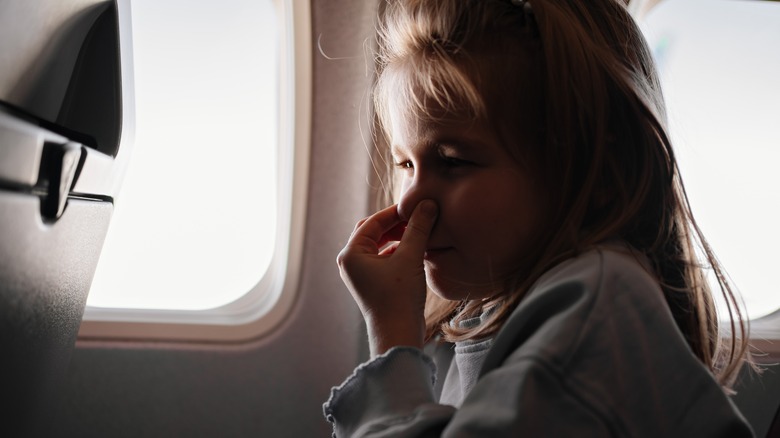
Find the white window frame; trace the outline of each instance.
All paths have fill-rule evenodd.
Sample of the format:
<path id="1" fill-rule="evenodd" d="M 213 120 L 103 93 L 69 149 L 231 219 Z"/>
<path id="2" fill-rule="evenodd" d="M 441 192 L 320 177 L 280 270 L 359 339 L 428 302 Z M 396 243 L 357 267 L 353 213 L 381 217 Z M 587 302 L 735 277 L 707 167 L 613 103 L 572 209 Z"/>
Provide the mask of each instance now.
<path id="1" fill-rule="evenodd" d="M 238 342 L 256 339 L 268 333 L 280 324 L 290 312 L 295 301 L 299 281 L 306 210 L 310 142 L 312 78 L 311 16 L 309 3 L 295 0 L 273 0 L 278 13 L 280 33 L 279 62 L 279 153 L 277 241 L 272 260 L 264 276 L 254 288 L 236 301 L 220 307 L 199 311 L 126 309 L 87 307 L 79 333 L 79 341 L 102 340 L 178 341 L 185 342 Z M 123 112 L 123 132 L 115 167 L 125 169 L 134 135 L 134 98 L 130 0 L 119 0 L 117 4 L 120 27 L 120 53 L 122 77 Z M 114 177 L 119 182 L 124 171 L 120 170 Z M 115 194 L 120 183 L 115 182 Z"/>

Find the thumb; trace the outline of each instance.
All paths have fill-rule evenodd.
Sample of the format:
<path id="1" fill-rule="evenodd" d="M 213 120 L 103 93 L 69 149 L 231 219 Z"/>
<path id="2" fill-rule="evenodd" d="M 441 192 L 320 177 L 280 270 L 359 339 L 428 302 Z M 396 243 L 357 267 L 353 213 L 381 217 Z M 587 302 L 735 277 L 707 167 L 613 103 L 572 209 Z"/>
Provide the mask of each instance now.
<path id="1" fill-rule="evenodd" d="M 421 255 L 425 252 L 429 236 L 437 218 L 438 210 L 436 203 L 430 200 L 422 200 L 415 208 L 411 216 L 406 229 L 395 252 L 397 254 L 414 257 L 417 255 Z"/>

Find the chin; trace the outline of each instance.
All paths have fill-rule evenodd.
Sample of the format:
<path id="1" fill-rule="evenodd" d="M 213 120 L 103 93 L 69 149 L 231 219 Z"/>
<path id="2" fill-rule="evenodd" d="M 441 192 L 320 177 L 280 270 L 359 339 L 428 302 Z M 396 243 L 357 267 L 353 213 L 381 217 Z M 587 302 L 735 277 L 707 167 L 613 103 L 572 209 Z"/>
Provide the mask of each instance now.
<path id="1" fill-rule="evenodd" d="M 434 294 L 443 299 L 449 301 L 461 301 L 465 299 L 467 294 L 462 292 L 458 293 L 453 293 L 441 290 L 442 289 L 431 284 L 429 284 L 429 288 Z"/>
<path id="2" fill-rule="evenodd" d="M 451 301 L 458 301 L 480 299 L 493 295 L 492 289 L 478 283 L 454 278 L 443 278 L 437 273 L 427 270 L 426 272 L 428 288 L 440 298 Z"/>

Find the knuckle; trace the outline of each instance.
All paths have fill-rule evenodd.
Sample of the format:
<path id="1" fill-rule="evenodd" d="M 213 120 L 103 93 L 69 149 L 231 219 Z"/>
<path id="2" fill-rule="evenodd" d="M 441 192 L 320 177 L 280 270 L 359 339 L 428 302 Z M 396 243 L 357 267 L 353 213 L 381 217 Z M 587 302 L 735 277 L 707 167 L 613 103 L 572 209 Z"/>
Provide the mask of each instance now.
<path id="1" fill-rule="evenodd" d="M 349 262 L 350 258 L 350 254 L 347 249 L 348 248 L 343 248 L 339 253 L 336 258 L 336 262 L 339 267 L 342 268 L 346 266 Z"/>
<path id="2" fill-rule="evenodd" d="M 354 228 L 355 232 L 356 231 L 370 218 L 366 217 L 357 222 Z"/>
<path id="3" fill-rule="evenodd" d="M 363 224 L 365 223 L 365 219 L 358 222 L 353 229 L 350 235 L 350 236 L 354 236 L 358 231 Z"/>

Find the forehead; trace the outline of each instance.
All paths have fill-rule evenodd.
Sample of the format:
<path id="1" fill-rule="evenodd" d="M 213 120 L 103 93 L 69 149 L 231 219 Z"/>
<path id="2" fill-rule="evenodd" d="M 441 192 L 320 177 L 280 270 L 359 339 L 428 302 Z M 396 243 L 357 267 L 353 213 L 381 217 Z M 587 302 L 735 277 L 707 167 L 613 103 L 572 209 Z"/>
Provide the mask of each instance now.
<path id="1" fill-rule="evenodd" d="M 487 124 L 484 120 L 484 107 L 482 95 L 471 81 L 470 75 L 463 75 L 458 84 L 446 83 L 440 76 L 433 74 L 431 78 L 425 73 L 425 69 L 407 65 L 385 71 L 382 93 L 384 94 L 381 111 L 382 121 L 385 132 L 392 145 L 397 146 L 404 144 L 429 140 L 440 140 L 445 137 L 469 139 L 487 135 Z"/>
<path id="2" fill-rule="evenodd" d="M 386 135 L 394 142 L 393 136 L 412 129 L 420 133 L 435 126 L 458 130 L 464 127 L 486 128 L 489 124 L 501 136 L 505 136 L 505 143 L 512 143 L 511 137 L 531 135 L 520 131 L 537 130 L 542 126 L 544 107 L 540 64 L 534 55 L 536 51 L 519 45 L 507 51 L 487 50 L 464 61 L 448 64 L 427 60 L 416 62 L 406 62 L 390 66 L 383 71 L 378 82 L 376 108 Z"/>

